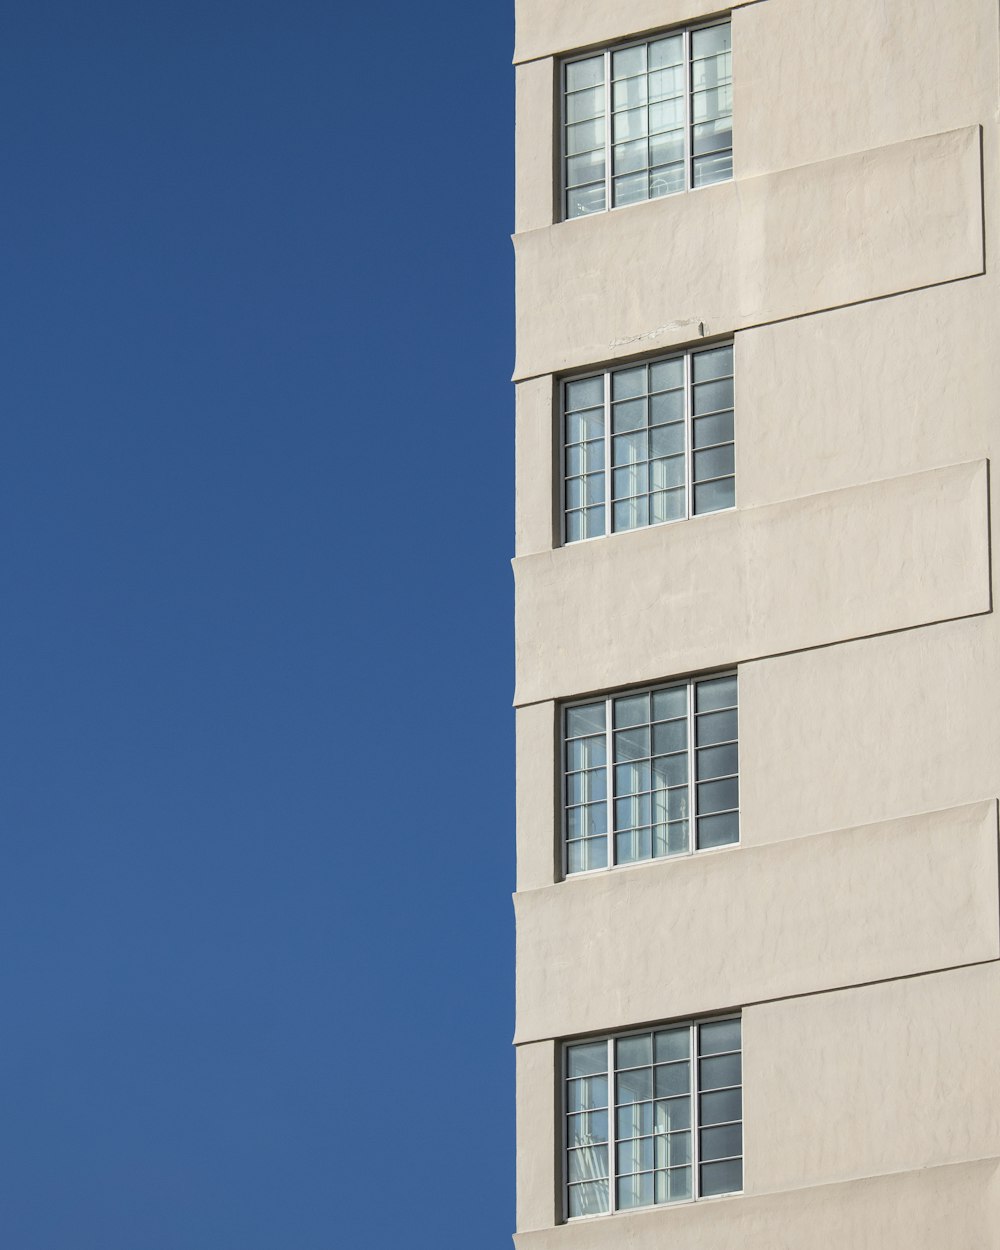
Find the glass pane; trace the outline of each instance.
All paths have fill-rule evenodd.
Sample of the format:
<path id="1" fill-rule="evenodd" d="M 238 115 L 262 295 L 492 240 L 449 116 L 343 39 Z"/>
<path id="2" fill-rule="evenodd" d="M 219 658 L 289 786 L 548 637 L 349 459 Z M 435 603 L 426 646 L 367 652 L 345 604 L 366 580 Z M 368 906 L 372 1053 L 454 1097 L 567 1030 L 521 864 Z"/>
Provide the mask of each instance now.
<path id="1" fill-rule="evenodd" d="M 565 464 L 566 476 L 570 477 L 582 474 L 585 466 L 585 445 L 578 444 L 566 448 Z"/>
<path id="2" fill-rule="evenodd" d="M 644 429 L 639 432 L 616 436 L 613 441 L 613 464 L 617 466 L 644 461 L 647 457 L 647 434 Z"/>
<path id="3" fill-rule="evenodd" d="M 697 839 L 698 849 L 706 849 L 736 843 L 739 839 L 739 820 L 738 813 L 733 812 L 726 814 L 699 818 Z"/>
<path id="4" fill-rule="evenodd" d="M 696 711 L 700 713 L 734 707 L 737 703 L 737 678 L 734 673 L 723 677 L 700 680 L 696 685 L 695 692 Z"/>
<path id="5" fill-rule="evenodd" d="M 605 187 L 603 182 L 584 189 L 575 189 L 567 192 L 566 201 L 566 216 L 568 220 L 598 212 L 602 212 L 606 209 Z"/>
<path id="6" fill-rule="evenodd" d="M 599 438 L 586 443 L 583 448 L 586 461 L 586 469 L 591 472 L 603 470 L 604 461 L 604 440 Z"/>
<path id="7" fill-rule="evenodd" d="M 691 1199 L 692 1190 L 691 1185 L 691 1168 L 687 1167 L 656 1173 L 656 1203 L 667 1203 Z"/>
<path id="8" fill-rule="evenodd" d="M 733 478 L 715 480 L 709 483 L 695 485 L 694 491 L 694 510 L 696 514 L 705 514 L 720 510 L 729 509 L 735 507 L 735 487 Z"/>
<path id="9" fill-rule="evenodd" d="M 604 431 L 604 413 L 603 408 L 592 408 L 587 410 L 570 413 L 566 419 L 566 438 L 568 443 L 573 444 L 582 443 L 595 438 L 600 439 Z"/>
<path id="10" fill-rule="evenodd" d="M 671 67 L 651 71 L 648 76 L 648 94 L 650 101 L 680 95 L 684 92 L 684 80 L 683 67 L 680 63 Z"/>
<path id="11" fill-rule="evenodd" d="M 614 180 L 614 206 L 622 206 L 646 200 L 648 196 L 649 181 L 647 173 L 626 175 Z"/>
<path id="12" fill-rule="evenodd" d="M 742 1089 L 736 1088 L 702 1095 L 700 1100 L 701 1114 L 700 1118 L 703 1125 L 711 1125 L 740 1119 L 742 1115 Z"/>
<path id="13" fill-rule="evenodd" d="M 659 721 L 685 717 L 687 712 L 687 686 L 675 686 L 653 692 L 652 697 L 652 715 L 654 720 Z"/>
<path id="14" fill-rule="evenodd" d="M 741 1021 L 736 1019 L 704 1023 L 699 1026 L 699 1052 L 701 1056 L 739 1051 L 741 1046 Z"/>
<path id="15" fill-rule="evenodd" d="M 685 750 L 687 745 L 687 726 L 686 721 L 680 720 L 658 724 L 653 727 L 653 754 L 658 756 L 670 754 Z"/>
<path id="16" fill-rule="evenodd" d="M 605 1041 L 599 1041 L 569 1046 L 567 1050 L 566 1070 L 568 1079 L 606 1073 L 608 1064 L 608 1047 Z"/>
<path id="17" fill-rule="evenodd" d="M 575 737 L 603 732 L 605 728 L 605 706 L 603 702 L 568 708 L 566 712 L 566 737 Z"/>
<path id="18" fill-rule="evenodd" d="M 654 856 L 671 856 L 686 853 L 688 849 L 688 824 L 687 819 L 666 824 L 666 826 L 654 825 L 653 830 L 653 850 Z"/>
<path id="19" fill-rule="evenodd" d="M 661 1136 L 653 1139 L 655 1143 L 654 1156 L 654 1166 L 659 1169 L 686 1165 L 691 1163 L 692 1147 L 691 1135 L 688 1131 Z"/>
<path id="20" fill-rule="evenodd" d="M 650 732 L 648 728 L 635 728 L 615 733 L 615 762 L 646 758 L 649 756 Z"/>
<path id="21" fill-rule="evenodd" d="M 569 158 L 566 163 L 566 185 L 570 188 L 603 180 L 605 175 L 604 150 L 600 149 L 596 151 Z"/>
<path id="22" fill-rule="evenodd" d="M 688 1059 L 690 1054 L 690 1029 L 686 1026 L 679 1028 L 659 1031 L 655 1035 L 654 1042 L 655 1058 L 658 1063 L 675 1061 Z"/>
<path id="23" fill-rule="evenodd" d="M 565 493 L 566 505 L 571 510 L 580 508 L 583 504 L 584 500 L 584 478 L 572 478 L 566 481 Z"/>
<path id="24" fill-rule="evenodd" d="M 693 153 L 698 156 L 716 153 L 729 153 L 732 147 L 732 119 L 728 116 L 696 124 L 693 129 Z"/>
<path id="25" fill-rule="evenodd" d="M 690 1128 L 691 1122 L 691 1098 L 686 1096 L 655 1103 L 654 1125 L 656 1133 L 677 1131 Z"/>
<path id="26" fill-rule="evenodd" d="M 677 423 L 672 425 L 660 426 L 654 426 L 650 433 L 650 452 L 653 457 L 664 457 L 682 454 L 684 450 L 684 430 L 683 423 Z"/>
<path id="27" fill-rule="evenodd" d="M 607 829 L 607 813 L 606 804 L 600 803 L 569 808 L 567 812 L 567 835 L 569 839 L 574 839 L 597 836 L 605 834 Z"/>
<path id="28" fill-rule="evenodd" d="M 648 128 L 650 135 L 668 131 L 673 132 L 679 130 L 684 124 L 684 102 L 682 98 L 665 100 L 648 105 Z"/>
<path id="29" fill-rule="evenodd" d="M 588 504 L 596 504 L 604 502 L 605 479 L 603 473 L 589 475 L 584 479 L 585 483 L 585 499 Z"/>
<path id="30" fill-rule="evenodd" d="M 652 779 L 654 788 L 673 787 L 685 785 L 687 781 L 688 767 L 688 758 L 685 751 L 678 754 L 655 758 L 653 765 Z"/>
<path id="31" fill-rule="evenodd" d="M 616 1111 L 617 1138 L 623 1139 L 646 1136 L 652 1133 L 653 1119 L 653 1107 L 651 1102 L 628 1104 Z"/>
<path id="32" fill-rule="evenodd" d="M 733 163 L 732 154 L 713 156 L 699 156 L 694 159 L 694 168 L 693 183 L 695 187 L 711 185 L 722 181 L 731 179 L 733 175 Z"/>
<path id="33" fill-rule="evenodd" d="M 683 487 L 685 479 L 685 461 L 683 456 L 662 459 L 658 459 L 650 463 L 650 489 L 657 490 L 664 490 Z"/>
<path id="34" fill-rule="evenodd" d="M 571 874 L 579 872 L 596 870 L 607 867 L 607 839 L 602 837 L 581 841 L 568 842 L 567 847 L 567 872 Z"/>
<path id="35" fill-rule="evenodd" d="M 604 82 L 604 59 L 602 54 L 588 59 L 571 62 L 566 65 L 566 90 L 571 92 L 592 87 Z"/>
<path id="36" fill-rule="evenodd" d="M 616 848 L 616 864 L 622 864 L 640 862 L 650 859 L 652 855 L 651 846 L 651 828 L 629 830 L 616 834 L 615 842 Z"/>
<path id="37" fill-rule="evenodd" d="M 677 164 L 652 169 L 650 176 L 650 197 L 655 198 L 678 193 L 684 190 L 684 169 L 683 164 Z"/>
<path id="38" fill-rule="evenodd" d="M 737 714 L 735 710 L 699 714 L 696 719 L 696 734 L 698 745 L 713 745 L 723 742 L 737 739 Z"/>
<path id="39" fill-rule="evenodd" d="M 642 396 L 646 393 L 647 374 L 645 365 L 633 368 L 621 369 L 614 372 L 611 379 L 612 387 L 612 399 L 616 401 L 631 399 Z"/>
<path id="40" fill-rule="evenodd" d="M 690 1064 L 686 1061 L 657 1066 L 655 1070 L 655 1096 L 659 1099 L 670 1098 L 687 1094 L 690 1090 Z"/>
<path id="41" fill-rule="evenodd" d="M 615 789 L 616 795 L 631 795 L 650 789 L 650 766 L 648 762 L 623 764 L 616 767 Z"/>
<path id="42" fill-rule="evenodd" d="M 587 538 L 603 535 L 605 531 L 604 507 L 592 507 L 586 510 L 585 517 L 586 534 Z"/>
<path id="43" fill-rule="evenodd" d="M 732 78 L 732 56 L 731 51 L 725 51 L 698 58 L 692 62 L 692 89 L 702 89 L 730 82 Z"/>
<path id="44" fill-rule="evenodd" d="M 613 109 L 620 111 L 635 108 L 645 104 L 647 100 L 647 80 L 645 76 L 640 76 L 619 81 L 614 84 L 613 91 Z"/>
<path id="45" fill-rule="evenodd" d="M 608 1129 L 608 1112 L 604 1111 L 586 1112 L 567 1116 L 567 1142 L 570 1147 L 602 1143 L 607 1141 Z"/>
<path id="46" fill-rule="evenodd" d="M 613 721 L 615 729 L 622 729 L 645 725 L 649 722 L 650 697 L 648 693 L 638 695 L 615 698 L 613 706 Z"/>
<path id="47" fill-rule="evenodd" d="M 674 358 L 653 363 L 650 367 L 650 391 L 657 391 L 675 390 L 677 394 L 672 398 L 682 404 L 682 391 L 677 388 L 683 388 L 684 380 L 684 363 L 682 358 Z M 683 414 L 683 409 L 681 405 L 673 416 L 659 416 L 658 420 L 668 420 L 680 418 Z"/>
<path id="48" fill-rule="evenodd" d="M 651 1173 L 646 1173 L 633 1176 L 625 1177 L 618 1180 L 618 1207 L 623 1210 L 652 1205 L 653 1201 L 653 1178 Z"/>
<path id="49" fill-rule="evenodd" d="M 650 70 L 682 64 L 683 55 L 683 37 L 678 34 L 654 41 L 648 45 L 648 66 Z"/>
<path id="50" fill-rule="evenodd" d="M 650 524 L 657 524 L 682 519 L 685 511 L 684 490 L 680 489 L 667 492 L 657 492 L 650 495 L 649 508 L 649 516 Z"/>
<path id="51" fill-rule="evenodd" d="M 682 130 L 672 130 L 664 133 L 654 134 L 649 138 L 649 163 L 656 166 L 673 164 L 684 160 L 684 139 Z"/>
<path id="52" fill-rule="evenodd" d="M 600 119 L 568 125 L 566 129 L 566 155 L 569 157 L 596 149 L 603 150 L 604 142 L 604 122 Z"/>
<path id="53" fill-rule="evenodd" d="M 613 429 L 616 434 L 643 428 L 646 423 L 646 399 L 636 399 L 625 402 L 618 402 L 614 404 L 612 412 L 612 421 Z"/>
<path id="54" fill-rule="evenodd" d="M 696 384 L 693 389 L 694 409 L 694 414 L 698 415 L 718 410 L 732 409 L 733 405 L 733 380 L 730 378 Z"/>
<path id="55" fill-rule="evenodd" d="M 620 1143 L 617 1152 L 617 1171 L 621 1175 L 651 1170 L 653 1166 L 653 1138 L 647 1137 L 626 1140 Z"/>
<path id="56" fill-rule="evenodd" d="M 714 55 L 731 49 L 731 25 L 727 22 L 721 24 L 692 31 L 692 55 L 695 59 Z"/>
<path id="57" fill-rule="evenodd" d="M 697 123 L 724 117 L 728 119 L 732 112 L 732 83 L 693 91 L 691 99 L 692 120 Z"/>
<path id="58" fill-rule="evenodd" d="M 614 525 L 616 532 L 631 530 L 648 524 L 648 503 L 647 498 L 643 496 L 614 504 Z"/>
<path id="59" fill-rule="evenodd" d="M 738 779 L 733 777 L 722 780 L 718 780 L 702 783 L 697 786 L 698 815 L 708 815 L 737 808 L 739 800 L 738 791 Z"/>
<path id="60" fill-rule="evenodd" d="M 700 1168 L 701 1184 L 701 1195 L 706 1196 L 742 1190 L 742 1160 L 730 1160 L 725 1162 L 705 1164 Z"/>
<path id="61" fill-rule="evenodd" d="M 603 765 L 606 761 L 606 742 L 603 736 L 575 740 L 567 743 L 567 763 L 569 771 L 578 771 Z"/>
<path id="62" fill-rule="evenodd" d="M 568 774 L 567 783 L 567 803 L 572 805 L 603 800 L 606 798 L 606 772 L 603 768 L 594 771 Z"/>
<path id="63" fill-rule="evenodd" d="M 651 821 L 650 810 L 650 795 L 634 795 L 615 801 L 615 830 L 628 830 L 649 825 Z M 713 784 L 728 784 L 726 783 L 709 783 Z"/>
<path id="64" fill-rule="evenodd" d="M 699 1065 L 700 1089 L 707 1090 L 741 1084 L 741 1057 L 739 1053 L 702 1059 Z"/>
<path id="65" fill-rule="evenodd" d="M 642 73 L 646 68 L 646 45 L 639 45 L 614 52 L 612 56 L 612 73 L 614 80 Z"/>
<path id="66" fill-rule="evenodd" d="M 730 476 L 734 473 L 734 449 L 732 443 L 724 446 L 696 452 L 694 458 L 694 477 L 696 482 L 700 482 L 706 479 Z"/>
<path id="67" fill-rule="evenodd" d="M 614 498 L 620 499 L 635 495 L 645 494 L 648 488 L 648 477 L 647 466 L 644 462 L 613 470 L 613 480 Z"/>
<path id="68" fill-rule="evenodd" d="M 679 787 L 667 790 L 656 790 L 652 796 L 653 801 L 652 810 L 652 823 L 659 824 L 676 821 L 689 816 L 688 805 L 688 792 L 686 787 Z"/>
<path id="69" fill-rule="evenodd" d="M 702 749 L 697 752 L 696 763 L 696 772 L 699 780 L 704 780 L 736 774 L 738 770 L 738 749 L 736 744 Z"/>
<path id="70" fill-rule="evenodd" d="M 613 150 L 613 160 L 612 169 L 615 174 L 624 174 L 646 169 L 649 163 L 648 148 L 648 141 L 644 138 L 615 146 Z"/>
<path id="71" fill-rule="evenodd" d="M 742 1155 L 742 1127 L 739 1123 L 720 1127 L 703 1129 L 700 1136 L 700 1156 L 705 1162 Z M 676 1162 L 686 1162 L 686 1160 L 679 1160 Z"/>
<path id="72" fill-rule="evenodd" d="M 640 1068 L 619 1073 L 617 1077 L 617 1103 L 621 1105 L 646 1101 L 652 1097 L 652 1068 Z"/>
<path id="73" fill-rule="evenodd" d="M 733 349 L 731 344 L 715 349 L 694 353 L 692 361 L 694 382 L 699 383 L 727 377 L 733 375 Z"/>
<path id="74" fill-rule="evenodd" d="M 604 1145 L 588 1145 L 581 1148 L 568 1150 L 568 1179 L 571 1183 L 575 1181 L 587 1181 L 608 1177 L 608 1147 Z"/>
<path id="75" fill-rule="evenodd" d="M 694 421 L 693 436 L 694 448 L 700 448 L 719 443 L 730 442 L 734 439 L 734 422 L 733 413 L 729 411 L 718 415 L 698 418 Z"/>
<path id="76" fill-rule="evenodd" d="M 648 116 L 646 107 L 642 107 L 615 114 L 613 120 L 612 131 L 613 143 L 618 144 L 646 137 L 648 130 Z"/>
<path id="77" fill-rule="evenodd" d="M 570 1217 L 599 1214 L 609 1212 L 609 1190 L 608 1181 L 593 1183 L 587 1183 L 570 1186 L 568 1207 Z"/>
<path id="78" fill-rule="evenodd" d="M 644 1034 L 620 1039 L 616 1045 L 616 1064 L 618 1068 L 631 1068 L 652 1064 L 652 1038 L 650 1034 Z"/>
<path id="79" fill-rule="evenodd" d="M 585 90 L 569 94 L 566 99 L 566 119 L 568 123 L 572 123 L 595 118 L 603 114 L 604 110 L 604 88 L 602 84 Z"/>
<path id="80" fill-rule="evenodd" d="M 608 1105 L 608 1076 L 590 1076 L 567 1081 L 567 1109 L 571 1112 L 594 1109 L 605 1109 Z"/>

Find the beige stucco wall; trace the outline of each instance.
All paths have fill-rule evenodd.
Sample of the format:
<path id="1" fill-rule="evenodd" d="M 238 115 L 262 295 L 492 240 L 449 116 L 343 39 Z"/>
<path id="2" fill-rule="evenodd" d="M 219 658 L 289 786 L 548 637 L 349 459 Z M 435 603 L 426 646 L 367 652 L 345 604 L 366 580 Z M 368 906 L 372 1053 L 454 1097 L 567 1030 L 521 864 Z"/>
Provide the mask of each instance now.
<path id="1" fill-rule="evenodd" d="M 797 168 L 718 185 L 515 235 L 518 379 L 577 368 L 696 340 L 700 332 L 718 334 L 981 273 L 983 256 L 979 126 L 974 126 Z"/>
<path id="2" fill-rule="evenodd" d="M 741 508 L 515 559 L 517 703 L 567 697 L 886 631 L 989 610 L 987 465 L 980 461 L 758 508 Z"/>
<path id="3" fill-rule="evenodd" d="M 753 847 L 744 846 L 581 876 L 516 896 L 518 956 L 517 1042 L 621 1029 L 645 1023 L 1000 958 L 996 801 L 876 825 Z"/>

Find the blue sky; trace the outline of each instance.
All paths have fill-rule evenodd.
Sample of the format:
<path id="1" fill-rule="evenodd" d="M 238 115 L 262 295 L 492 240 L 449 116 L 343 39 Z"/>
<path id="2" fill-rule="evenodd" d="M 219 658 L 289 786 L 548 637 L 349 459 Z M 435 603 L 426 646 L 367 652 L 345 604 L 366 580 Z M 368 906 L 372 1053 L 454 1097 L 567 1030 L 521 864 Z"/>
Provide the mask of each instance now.
<path id="1" fill-rule="evenodd" d="M 0 281 L 0 644 L 3 776 L 0 833 L 0 1243 L 15 1250 L 325 1250 L 332 1247 L 507 1247 L 513 1224 L 511 556 L 512 538 L 512 3 L 361 4 L 353 17 L 328 0 L 179 0 L 163 3 L 14 0 L 0 12 L 0 140 L 5 178 Z"/>

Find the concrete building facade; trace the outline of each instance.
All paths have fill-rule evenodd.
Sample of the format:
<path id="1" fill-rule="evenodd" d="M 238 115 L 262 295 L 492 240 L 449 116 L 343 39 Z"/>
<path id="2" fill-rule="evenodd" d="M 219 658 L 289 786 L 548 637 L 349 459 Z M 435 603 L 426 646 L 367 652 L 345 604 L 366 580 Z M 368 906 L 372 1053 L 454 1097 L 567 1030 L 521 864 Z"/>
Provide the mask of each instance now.
<path id="1" fill-rule="evenodd" d="M 516 0 L 516 253 L 517 1233 L 518 1250 L 780 1249 L 995 1250 L 1000 1244 L 1000 631 L 993 611 L 992 450 L 1000 438 L 1000 131 L 1000 12 L 995 0 L 737 0 L 722 11 L 710 0 Z"/>

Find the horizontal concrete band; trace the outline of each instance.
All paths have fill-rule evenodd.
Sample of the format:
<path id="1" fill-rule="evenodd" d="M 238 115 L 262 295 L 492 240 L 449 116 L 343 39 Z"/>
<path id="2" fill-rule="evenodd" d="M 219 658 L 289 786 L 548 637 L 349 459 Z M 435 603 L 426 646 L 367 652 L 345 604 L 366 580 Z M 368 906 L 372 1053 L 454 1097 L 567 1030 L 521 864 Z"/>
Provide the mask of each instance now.
<path id="1" fill-rule="evenodd" d="M 977 461 L 762 507 L 730 511 L 516 558 L 516 705 L 559 699 L 990 611 L 988 462 Z"/>
<path id="2" fill-rule="evenodd" d="M 943 811 L 766 845 L 741 847 L 576 878 L 514 895 L 517 924 L 517 1044 L 625 1027 L 1000 959 L 996 802 L 989 800 Z"/>
<path id="3" fill-rule="evenodd" d="M 520 1250 L 660 1250 L 667 1245 L 693 1250 L 815 1250 L 840 1246 L 861 1250 L 995 1250 L 995 1231 L 1000 1213 L 1000 1157 L 766 1195 L 739 1197 L 617 1215 L 516 1234 L 513 1243 Z"/>
<path id="4" fill-rule="evenodd" d="M 761 0 L 732 0 L 722 8 L 717 0 L 545 0 L 516 0 L 515 9 L 516 30 L 515 64 L 545 56 L 565 53 L 597 44 L 616 42 L 642 34 L 693 21 L 722 12 L 729 12 Z"/>
<path id="5" fill-rule="evenodd" d="M 984 263 L 980 126 L 969 127 L 733 182 L 515 235 L 517 323 L 516 380 L 581 368 L 721 334 L 980 274 Z M 620 229 L 623 213 L 629 214 L 629 230 Z"/>

